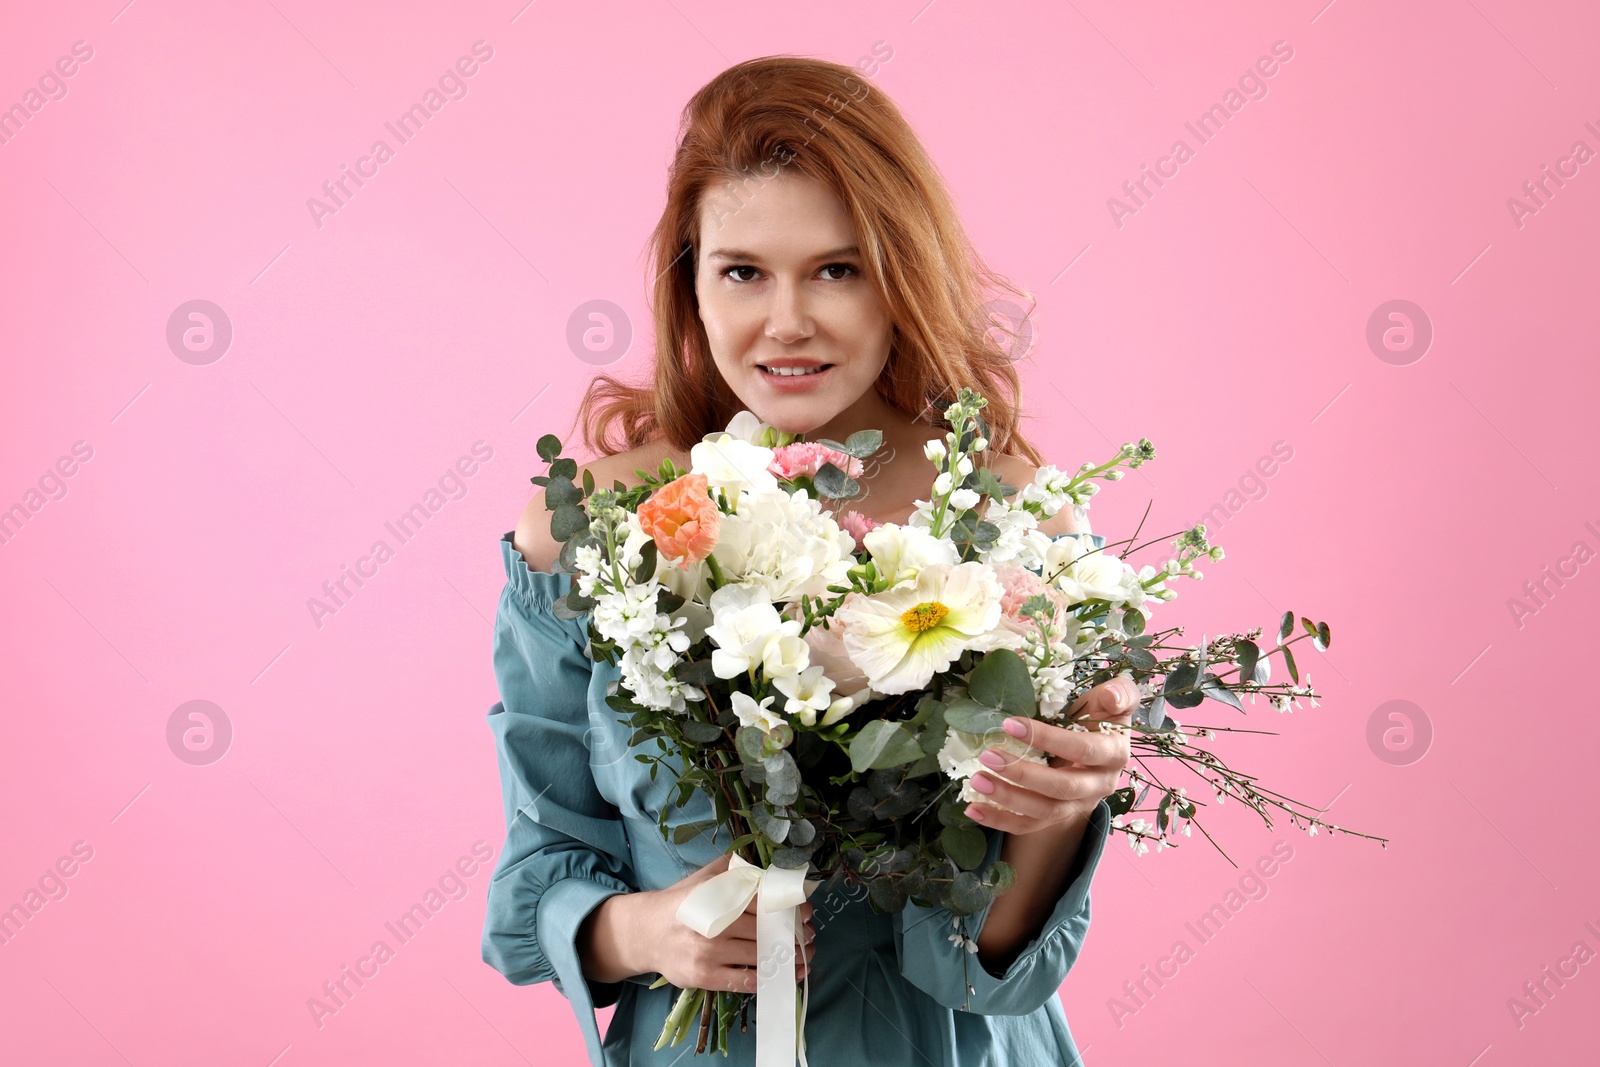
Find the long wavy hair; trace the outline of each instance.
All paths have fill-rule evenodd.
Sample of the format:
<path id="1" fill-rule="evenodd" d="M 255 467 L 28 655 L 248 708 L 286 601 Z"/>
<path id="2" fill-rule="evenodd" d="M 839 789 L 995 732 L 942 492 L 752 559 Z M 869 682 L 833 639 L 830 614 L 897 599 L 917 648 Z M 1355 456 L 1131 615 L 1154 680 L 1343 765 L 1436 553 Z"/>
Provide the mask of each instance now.
<path id="1" fill-rule="evenodd" d="M 727 68 L 697 92 L 683 110 L 676 153 L 669 171 L 666 205 L 646 250 L 653 274 L 654 355 L 651 381 L 632 383 L 601 373 L 591 381 L 579 409 L 586 446 L 608 456 L 662 438 L 682 451 L 724 427 L 743 406 L 718 372 L 697 309 L 695 280 L 702 195 L 711 187 L 730 181 L 742 195 L 759 195 L 760 184 L 788 172 L 820 181 L 840 199 L 853 224 L 865 271 L 887 306 L 893 327 L 889 357 L 875 388 L 886 402 L 913 419 L 944 426 L 943 409 L 964 385 L 984 394 L 991 450 L 1044 462 L 1019 431 L 1020 383 L 1012 360 L 994 339 L 994 330 L 1015 337 L 1015 328 L 989 321 L 984 303 L 994 291 L 1028 297 L 987 267 L 972 247 L 940 175 L 896 105 L 851 67 L 811 58 L 770 55 Z"/>

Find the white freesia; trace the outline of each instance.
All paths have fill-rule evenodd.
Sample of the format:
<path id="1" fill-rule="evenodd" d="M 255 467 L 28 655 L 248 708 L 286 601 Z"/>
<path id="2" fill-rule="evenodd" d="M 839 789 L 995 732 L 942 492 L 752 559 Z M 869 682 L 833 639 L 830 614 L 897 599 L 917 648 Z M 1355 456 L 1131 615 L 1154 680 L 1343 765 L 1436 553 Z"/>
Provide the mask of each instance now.
<path id="1" fill-rule="evenodd" d="M 736 691 L 731 694 L 731 705 L 741 724 L 746 727 L 756 727 L 765 732 L 769 733 L 777 727 L 785 724 L 782 716 L 769 708 L 775 698 L 771 695 L 764 698 L 759 704 L 748 694 Z"/>
<path id="2" fill-rule="evenodd" d="M 922 568 L 938 564 L 953 565 L 959 561 L 959 551 L 952 542 L 933 536 L 929 529 L 888 523 L 872 529 L 864 535 L 863 543 L 879 571 L 891 585 L 915 579 Z"/>
<path id="3" fill-rule="evenodd" d="M 725 585 L 711 594 L 710 607 L 714 621 L 705 632 L 718 646 L 712 653 L 713 674 L 722 679 L 734 678 L 766 662 L 769 654 L 768 647 L 787 636 L 800 644 L 785 656 L 780 652 L 779 658 L 798 663 L 798 670 L 808 665 L 808 647 L 799 637 L 800 621 L 782 619 L 762 585 Z"/>
<path id="4" fill-rule="evenodd" d="M 778 488 L 776 477 L 767 469 L 774 456 L 774 450 L 744 441 L 727 432 L 711 435 L 690 448 L 691 472 L 706 475 L 709 487 L 718 488 L 728 497 L 747 489 L 754 491 Z"/>
<path id="5" fill-rule="evenodd" d="M 725 432 L 739 440 L 754 444 L 758 444 L 762 435 L 768 427 L 759 417 L 749 410 L 743 410 L 734 416 L 727 426 Z"/>
<path id="6" fill-rule="evenodd" d="M 1045 555 L 1046 576 L 1055 575 L 1054 582 L 1074 603 L 1095 599 L 1105 600 L 1113 604 L 1121 604 L 1136 596 L 1143 602 L 1142 588 L 1135 592 L 1138 582 L 1137 576 L 1123 560 L 1096 547 L 1088 534 L 1075 537 L 1065 537 L 1052 543 Z"/>
<path id="7" fill-rule="evenodd" d="M 806 727 L 815 726 L 818 713 L 828 711 L 834 702 L 832 697 L 834 683 L 826 677 L 822 665 L 814 665 L 802 671 L 775 679 L 773 685 L 787 697 L 784 709 L 789 715 L 797 717 Z"/>

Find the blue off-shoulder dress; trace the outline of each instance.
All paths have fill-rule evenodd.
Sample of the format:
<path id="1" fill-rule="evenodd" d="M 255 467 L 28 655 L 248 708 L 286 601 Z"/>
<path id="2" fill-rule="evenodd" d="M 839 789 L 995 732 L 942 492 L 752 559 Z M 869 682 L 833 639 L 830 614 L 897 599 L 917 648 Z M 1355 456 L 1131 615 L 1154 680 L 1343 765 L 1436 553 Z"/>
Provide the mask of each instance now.
<path id="1" fill-rule="evenodd" d="M 530 570 L 508 532 L 500 541 L 506 576 L 494 629 L 493 660 L 501 699 L 486 716 L 496 741 L 508 835 L 489 886 L 482 958 L 518 986 L 549 981 L 570 1001 L 595 1066 L 695 1064 L 694 1038 L 653 1051 L 677 988 L 648 989 L 655 972 L 608 985 L 585 978 L 575 943 L 581 922 L 611 894 L 664 889 L 725 854 L 731 839 L 724 828 L 675 846 L 660 832 L 659 813 L 668 807 L 667 826 L 714 818 L 712 801 L 697 791 L 685 809 L 672 806 L 673 785 L 664 763 L 653 782 L 636 752 L 658 753 L 654 742 L 629 750 L 630 728 L 604 700 L 618 668 L 586 658 L 587 618 L 563 620 L 551 613 L 552 600 L 567 594 L 571 576 Z M 876 914 L 858 887 L 813 892 L 814 957 L 805 1027 L 807 1059 L 818 1067 L 870 1064 L 874 1067 L 1074 1067 L 1081 1062 L 1057 992 L 1083 946 L 1090 919 L 1090 883 L 1107 841 L 1111 811 L 1103 799 L 1092 813 L 1064 890 L 1038 935 L 1000 975 L 989 973 L 970 952 L 950 941 L 953 917 L 947 910 L 908 904 L 901 913 Z M 730 1030 L 730 1055 L 701 1058 L 703 1066 L 753 1064 L 756 1033 L 753 1005 L 747 1031 Z M 983 870 L 998 859 L 1005 834 L 985 827 L 990 844 Z M 615 1012 L 602 1040 L 594 1009 L 615 1004 Z M 968 932 L 976 939 L 990 909 L 969 915 Z"/>

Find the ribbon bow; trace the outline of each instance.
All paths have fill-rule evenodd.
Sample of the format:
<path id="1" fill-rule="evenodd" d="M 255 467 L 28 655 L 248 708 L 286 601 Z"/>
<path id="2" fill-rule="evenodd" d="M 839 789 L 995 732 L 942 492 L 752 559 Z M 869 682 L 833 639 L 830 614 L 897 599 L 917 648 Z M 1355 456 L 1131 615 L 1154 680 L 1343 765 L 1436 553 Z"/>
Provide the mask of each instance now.
<path id="1" fill-rule="evenodd" d="M 792 978 L 796 937 L 803 932 L 798 910 L 821 880 L 804 878 L 810 864 L 802 868 L 760 867 L 733 853 L 728 868 L 695 887 L 680 904 L 676 919 L 704 936 L 715 937 L 745 911 L 753 897 L 757 902 L 757 924 L 756 1067 L 795 1067 L 797 1056 L 800 1067 L 808 1067 L 804 1049 L 803 1020 L 809 998 L 809 974 L 797 1009 Z"/>

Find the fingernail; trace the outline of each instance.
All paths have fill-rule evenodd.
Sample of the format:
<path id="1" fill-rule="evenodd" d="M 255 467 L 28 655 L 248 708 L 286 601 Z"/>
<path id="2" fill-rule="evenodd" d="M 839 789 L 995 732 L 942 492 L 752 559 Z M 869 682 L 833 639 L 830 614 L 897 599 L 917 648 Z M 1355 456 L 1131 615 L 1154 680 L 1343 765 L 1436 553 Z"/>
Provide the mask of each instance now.
<path id="1" fill-rule="evenodd" d="M 1022 720 L 1015 718 L 1007 718 L 1002 724 L 1006 732 L 1018 737 L 1026 736 L 1027 731 L 1027 726 Z"/>
<path id="2" fill-rule="evenodd" d="M 981 763 L 988 767 L 997 769 L 1003 766 L 1004 762 L 1003 758 L 997 753 L 992 750 L 985 750 L 978 758 Z"/>
<path id="3" fill-rule="evenodd" d="M 989 794 L 993 792 L 995 788 L 994 783 L 984 775 L 976 775 L 971 778 L 972 786 L 978 791 L 985 794 Z"/>
<path id="4" fill-rule="evenodd" d="M 964 813 L 967 817 L 976 821 L 983 821 L 985 817 L 978 805 L 974 804 L 966 808 Z"/>

